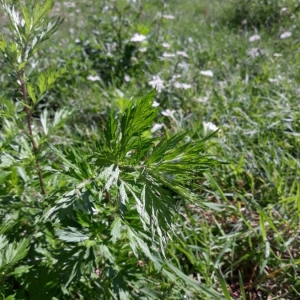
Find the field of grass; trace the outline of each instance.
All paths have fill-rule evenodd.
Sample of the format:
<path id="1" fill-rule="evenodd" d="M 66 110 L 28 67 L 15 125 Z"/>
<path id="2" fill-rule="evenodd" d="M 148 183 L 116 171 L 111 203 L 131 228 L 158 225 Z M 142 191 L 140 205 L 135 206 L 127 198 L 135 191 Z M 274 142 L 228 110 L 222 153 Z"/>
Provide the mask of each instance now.
<path id="1" fill-rule="evenodd" d="M 32 281 L 36 279 L 29 268 L 20 279 L 6 278 L 6 289 L 0 292 L 0 298 L 16 293 L 16 299 L 69 299 L 211 299 L 300 299 L 300 67 L 300 2 L 295 0 L 184 0 L 135 0 L 56 1 L 52 13 L 66 18 L 55 35 L 43 43 L 36 56 L 42 63 L 35 68 L 40 72 L 47 66 L 66 67 L 66 71 L 53 85 L 36 108 L 33 117 L 36 128 L 41 128 L 40 116 L 45 107 L 52 118 L 61 109 L 73 110 L 66 123 L 53 134 L 50 141 L 53 145 L 67 148 L 72 146 L 85 151 L 99 147 L 104 139 L 103 129 L 107 126 L 110 109 L 123 113 L 131 99 L 145 96 L 156 88 L 155 103 L 160 111 L 148 136 L 168 137 L 190 131 L 189 138 L 196 141 L 219 129 L 207 142 L 206 153 L 219 161 L 194 182 L 188 180 L 184 183 L 198 198 L 192 203 L 181 196 L 173 196 L 179 214 L 175 221 L 179 239 L 168 240 L 165 246 L 165 257 L 161 256 L 169 268 L 166 273 L 155 271 L 154 263 L 146 256 L 140 253 L 138 259 L 124 246 L 118 245 L 115 255 L 119 269 L 93 270 L 91 278 L 82 271 L 67 288 L 63 278 L 55 284 L 55 265 L 62 255 L 55 252 L 64 247 L 51 241 L 53 249 L 47 253 L 42 251 L 45 241 L 40 240 L 35 217 L 39 213 L 28 211 L 21 213 L 20 221 L 8 235 L 12 241 L 15 236 L 22 236 L 24 223 L 28 224 L 27 234 L 37 240 L 35 249 L 30 249 L 26 264 L 31 267 L 36 253 L 47 263 L 39 269 L 40 292 L 33 292 Z M 21 174 L 18 165 L 16 173 L 2 182 L 0 177 L 0 215 L 2 224 L 17 206 L 6 208 L 8 197 L 16 195 L 26 203 L 29 181 Z M 4 66 L 0 76 L 0 101 L 14 100 L 17 96 L 18 84 L 9 76 L 10 70 Z M 3 118 L 0 122 L 0 151 L 4 151 L 11 138 Z M 51 193 L 59 179 L 50 176 L 46 181 L 46 189 Z M 1 11 L 2 34 L 10 36 L 5 15 Z M 44 171 L 48 174 L 58 164 L 52 153 L 48 158 L 54 163 Z M 109 293 L 100 286 L 110 284 L 114 292 Z M 103 220 L 116 212 L 103 210 Z M 170 263 L 175 266 L 179 281 L 171 271 Z M 40 278 L 52 275 L 52 284 Z M 5 166 L 0 157 L 0 170 L 6 172 Z M 96 272 L 107 272 L 105 280 Z M 196 282 L 200 283 L 203 290 L 194 287 Z M 50 233 L 48 222 L 43 232 Z M 37 210 L 47 208 L 39 204 Z"/>

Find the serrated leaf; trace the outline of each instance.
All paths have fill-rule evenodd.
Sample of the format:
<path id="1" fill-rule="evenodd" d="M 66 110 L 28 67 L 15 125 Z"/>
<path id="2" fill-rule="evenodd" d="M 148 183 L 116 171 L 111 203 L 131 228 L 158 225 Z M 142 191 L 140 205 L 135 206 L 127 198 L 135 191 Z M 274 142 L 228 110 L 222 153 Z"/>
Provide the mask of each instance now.
<path id="1" fill-rule="evenodd" d="M 55 113 L 52 127 L 53 129 L 57 129 L 61 127 L 68 118 L 73 114 L 73 110 L 68 108 L 63 108 L 65 109 L 57 110 Z"/>
<path id="2" fill-rule="evenodd" d="M 123 291 L 125 290 L 120 289 L 119 294 L 120 300 L 126 300 L 130 299 L 130 293 L 129 295 L 128 291 Z"/>
<path id="3" fill-rule="evenodd" d="M 46 0 L 40 3 L 39 1 L 38 1 L 35 6 L 33 12 L 33 22 L 35 26 L 50 12 L 53 6 L 53 1 L 51 0 Z"/>
<path id="4" fill-rule="evenodd" d="M 43 130 L 45 134 L 46 135 L 47 135 L 49 130 L 48 125 L 48 112 L 46 108 L 45 111 L 44 109 L 40 117 L 40 121 L 42 125 Z"/>
<path id="5" fill-rule="evenodd" d="M 23 15 L 24 21 L 25 19 L 25 32 L 27 35 L 30 31 L 32 27 L 31 16 L 30 18 L 30 13 L 27 8 L 26 6 L 22 5 L 22 3 L 20 3 L 21 10 Z"/>
<path id="6" fill-rule="evenodd" d="M 123 181 L 121 181 L 121 183 L 118 188 L 118 195 L 119 201 L 121 204 L 126 205 L 126 203 L 128 199 L 128 197 L 125 189 L 125 185 Z"/>
<path id="7" fill-rule="evenodd" d="M 46 78 L 45 78 L 44 74 L 39 74 L 38 78 L 37 82 L 38 80 L 38 86 L 40 94 L 39 97 L 41 97 L 46 90 L 47 88 L 46 82 Z"/>
<path id="8" fill-rule="evenodd" d="M 111 263 L 114 263 L 115 262 L 115 258 L 112 254 L 109 249 L 106 245 L 101 244 L 99 247 L 99 248 L 101 255 Z"/>
<path id="9" fill-rule="evenodd" d="M 0 235 L 0 250 L 6 247 L 9 241 L 7 239 L 4 235 Z M 1 267 L 1 262 L 0 265 Z"/>
<path id="10" fill-rule="evenodd" d="M 127 238 L 128 236 L 130 246 L 135 256 L 138 257 L 138 250 L 141 250 L 154 264 L 154 265 L 158 271 L 161 267 L 161 264 L 156 256 L 154 256 L 151 252 L 151 250 L 145 241 L 141 238 L 139 234 L 138 234 L 132 229 L 128 226 L 127 229 Z"/>
<path id="11" fill-rule="evenodd" d="M 103 169 L 98 178 L 104 180 L 105 183 L 104 190 L 109 191 L 112 186 L 116 186 L 119 177 L 120 171 L 119 167 L 116 165 L 115 164 Z"/>
<path id="12" fill-rule="evenodd" d="M 121 235 L 122 223 L 120 218 L 118 218 L 112 223 L 111 228 L 111 237 L 112 235 L 111 239 L 112 243 L 114 243 L 118 240 L 120 239 Z"/>
<path id="13" fill-rule="evenodd" d="M 35 93 L 31 84 L 29 83 L 26 84 L 28 94 L 32 100 L 32 101 L 35 105 L 37 101 Z"/>
<path id="14" fill-rule="evenodd" d="M 117 144 L 119 136 L 118 129 L 118 120 L 115 115 L 113 111 L 112 112 L 111 110 L 110 115 L 105 131 L 104 129 L 104 133 L 106 141 L 106 147 L 113 153 L 117 151 Z"/>
<path id="15" fill-rule="evenodd" d="M 25 68 L 25 67 L 27 63 L 28 62 L 24 61 L 22 62 L 18 65 L 18 69 L 19 71 Z"/>
<path id="16" fill-rule="evenodd" d="M 124 115 L 122 116 L 121 123 L 121 131 L 122 137 L 120 142 L 119 157 L 123 159 L 128 151 L 132 150 L 128 144 L 133 137 L 139 137 L 152 126 L 152 123 L 158 113 L 158 108 L 153 107 L 153 102 L 154 92 L 145 97 L 141 98 L 136 101 L 132 101 L 129 103 Z"/>
<path id="17" fill-rule="evenodd" d="M 32 267 L 33 266 L 23 265 L 21 266 L 20 266 L 14 269 L 14 271 L 10 272 L 9 275 L 12 275 L 17 277 L 21 276 L 25 273 L 29 273 L 28 272 Z"/>
<path id="18" fill-rule="evenodd" d="M 14 295 L 10 295 L 3 300 L 15 300 L 16 298 L 15 297 L 15 293 Z"/>
<path id="19" fill-rule="evenodd" d="M 2 272 L 10 268 L 15 264 L 26 256 L 28 252 L 29 248 L 28 249 L 29 244 L 29 240 L 25 239 L 24 239 L 20 241 L 7 244 L 0 252 L 0 272 Z"/>
<path id="20" fill-rule="evenodd" d="M 177 147 L 179 143 L 183 141 L 185 137 L 190 133 L 188 132 L 185 133 L 176 135 L 169 139 L 162 139 L 156 146 L 146 162 L 148 166 L 155 163 L 159 163 L 164 160 L 169 151 L 174 151 L 175 147 Z"/>
<path id="21" fill-rule="evenodd" d="M 0 174 L 0 184 L 3 184 L 6 180 L 6 178 L 12 173 L 9 171 L 2 171 Z"/>
<path id="22" fill-rule="evenodd" d="M 0 50 L 3 52 L 5 52 L 7 45 L 7 43 L 4 36 L 2 35 L 0 42 Z"/>
<path id="23" fill-rule="evenodd" d="M 88 235 L 84 233 L 79 231 L 77 228 L 69 227 L 67 228 L 70 230 L 65 230 L 57 229 L 56 232 L 57 235 L 60 240 L 67 242 L 78 243 L 86 240 L 90 238 L 89 237 Z"/>

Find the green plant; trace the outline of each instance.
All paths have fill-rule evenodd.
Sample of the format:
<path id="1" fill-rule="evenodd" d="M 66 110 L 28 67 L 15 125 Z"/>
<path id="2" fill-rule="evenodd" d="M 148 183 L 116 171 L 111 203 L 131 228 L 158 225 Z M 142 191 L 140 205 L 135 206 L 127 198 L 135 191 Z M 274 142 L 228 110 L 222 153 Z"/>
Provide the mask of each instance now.
<path id="1" fill-rule="evenodd" d="M 232 0 L 227 2 L 226 5 L 225 13 L 223 12 L 223 18 L 230 27 L 237 28 L 244 26 L 244 27 L 249 28 L 254 27 L 258 29 L 264 28 L 268 28 L 270 30 L 279 27 L 281 23 L 286 23 L 290 20 L 287 19 L 300 8 L 296 1 L 290 0 L 286 1 L 278 0 L 246 0 L 238 1 Z"/>
<path id="2" fill-rule="evenodd" d="M 57 1 L 52 11 L 65 16 L 64 24 L 51 39 L 40 44 L 26 70 L 28 81 L 39 95 L 38 79 L 48 66 L 66 67 L 66 71 L 50 86 L 32 110 L 32 131 L 40 151 L 34 156 L 31 141 L 23 131 L 28 129 L 20 86 L 9 65 L 1 65 L 0 114 L 0 222 L 6 229 L 0 234 L 7 244 L 0 252 L 2 257 L 23 240 L 30 241 L 23 258 L 13 263 L 1 278 L 1 298 L 30 299 L 200 299 L 265 299 L 269 298 L 290 300 L 299 298 L 299 148 L 299 57 L 298 53 L 299 19 L 299 4 L 297 0 L 259 1 L 207 0 L 139 1 Z M 164 239 L 166 232 L 155 234 L 155 221 L 151 231 L 150 211 L 135 204 L 142 199 L 146 176 L 151 176 L 150 184 L 156 188 L 152 162 L 148 160 L 164 136 L 167 142 L 174 135 L 190 132 L 175 148 L 190 142 L 196 143 L 216 127 L 220 127 L 217 137 L 206 140 L 204 154 L 209 154 L 229 163 L 215 165 L 202 176 L 183 182 L 181 172 L 175 175 L 185 191 L 184 195 L 166 184 L 160 186 L 171 205 L 173 232 L 170 238 Z M 136 108 L 150 106 L 152 97 L 132 98 L 148 94 L 151 87 L 156 85 L 160 89 L 153 97 L 159 109 L 152 124 L 139 137 L 132 137 L 133 149 L 122 156 L 121 147 L 122 120 Z M 0 10 L 1 31 L 8 43 L 13 37 L 7 25 L 8 17 Z M 116 149 L 109 145 L 107 135 L 112 119 L 117 125 Z M 138 161 L 138 141 L 149 141 L 149 152 Z M 46 193 L 42 195 L 34 157 L 39 161 Z M 129 60 L 123 59 L 126 44 L 135 46 Z M 141 42 L 129 41 L 137 33 L 145 36 Z M 20 1 L 7 1 L 16 5 L 15 11 L 20 11 Z M 102 174 L 107 167 L 115 177 Z M 5 56 L 0 54 L 0 61 L 5 63 Z M 160 241 L 166 242 L 162 253 Z M 161 176 L 168 174 L 168 170 L 160 171 Z M 191 203 L 186 195 L 197 199 Z M 215 289 L 223 295 L 211 294 Z M 123 46 L 114 49 L 114 42 Z M 108 187 L 106 178 L 113 183 Z M 59 126 L 52 127 L 60 119 Z"/>
<path id="3" fill-rule="evenodd" d="M 192 140 L 191 131 L 168 138 L 158 138 L 151 135 L 150 129 L 159 111 L 153 105 L 154 93 L 129 103 L 124 113 L 119 115 L 111 111 L 104 134 L 105 138 L 85 149 L 70 145 L 65 148 L 58 138 L 67 118 L 73 113 L 66 109 L 57 111 L 52 115 L 45 109 L 37 116 L 37 105 L 51 86 L 66 70 L 49 68 L 42 73 L 35 73 L 36 55 L 41 43 L 50 37 L 57 29 L 63 19 L 48 16 L 53 6 L 52 0 L 18 3 L 23 16 L 18 13 L 17 7 L 1 2 L 11 22 L 11 40 L 3 36 L 0 42 L 0 50 L 4 54 L 2 63 L 10 67 L 12 77 L 20 86 L 20 96 L 15 101 L 3 99 L 0 113 L 2 118 L 0 166 L 1 170 L 0 215 L 3 226 L 8 226 L 4 214 L 9 211 L 16 221 L 6 233 L 19 241 L 10 243 L 3 237 L 6 258 L 14 251 L 16 259 L 3 261 L 3 268 L 14 264 L 23 258 L 20 272 L 8 273 L 5 287 L 2 292 L 5 297 L 14 292 L 16 299 L 39 299 L 45 295 L 50 298 L 68 299 L 72 297 L 115 299 L 166 297 L 173 299 L 182 294 L 183 287 L 193 295 L 205 295 L 211 299 L 219 299 L 220 295 L 208 286 L 190 278 L 168 260 L 165 253 L 165 247 L 170 239 L 178 239 L 175 228 L 176 220 L 181 216 L 177 214 L 178 198 L 196 202 L 197 197 L 191 189 L 204 171 L 217 164 L 216 160 L 205 154 L 205 143 L 210 138 Z M 158 276 L 161 282 L 154 280 Z"/>

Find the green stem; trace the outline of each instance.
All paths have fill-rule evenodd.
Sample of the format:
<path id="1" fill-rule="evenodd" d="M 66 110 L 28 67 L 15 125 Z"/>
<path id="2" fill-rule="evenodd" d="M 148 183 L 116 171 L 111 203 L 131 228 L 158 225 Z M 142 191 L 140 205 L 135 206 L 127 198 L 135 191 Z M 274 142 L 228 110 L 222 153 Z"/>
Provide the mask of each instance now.
<path id="1" fill-rule="evenodd" d="M 25 111 L 27 120 L 27 124 L 29 135 L 28 135 L 30 139 L 33 149 L 35 157 L 35 165 L 39 180 L 42 195 L 46 194 L 44 183 L 39 161 L 38 156 L 39 149 L 33 136 L 31 119 L 32 117 L 32 111 L 28 108 L 27 93 L 25 77 L 25 70 L 23 69 L 21 75 L 19 72 L 18 76 L 21 86 L 21 91 L 23 99 L 25 106 Z"/>

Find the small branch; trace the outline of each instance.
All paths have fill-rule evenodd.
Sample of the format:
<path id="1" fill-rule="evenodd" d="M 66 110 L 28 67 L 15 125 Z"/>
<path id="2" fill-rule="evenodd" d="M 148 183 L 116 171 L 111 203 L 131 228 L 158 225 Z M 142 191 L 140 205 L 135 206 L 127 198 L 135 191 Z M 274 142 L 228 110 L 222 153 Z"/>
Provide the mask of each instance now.
<path id="1" fill-rule="evenodd" d="M 32 145 L 35 156 L 35 165 L 39 180 L 42 195 L 46 195 L 46 190 L 45 190 L 43 178 L 38 157 L 38 155 L 39 149 L 33 136 L 31 119 L 32 115 L 32 111 L 30 111 L 28 107 L 27 94 L 26 83 L 24 79 L 25 77 L 25 72 L 23 68 L 22 74 L 18 73 L 18 78 L 21 84 L 21 91 L 23 99 L 25 106 L 25 111 L 27 120 L 27 124 L 29 135 L 30 140 Z"/>

